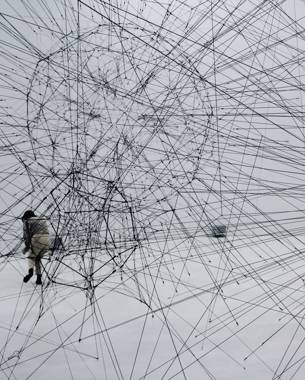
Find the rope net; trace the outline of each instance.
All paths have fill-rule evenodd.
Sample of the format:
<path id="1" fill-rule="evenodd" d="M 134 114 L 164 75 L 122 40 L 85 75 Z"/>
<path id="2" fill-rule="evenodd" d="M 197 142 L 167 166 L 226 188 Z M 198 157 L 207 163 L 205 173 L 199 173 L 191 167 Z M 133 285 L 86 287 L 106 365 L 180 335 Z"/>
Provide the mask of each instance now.
<path id="1" fill-rule="evenodd" d="M 0 299 L 0 372 L 3 379 L 50 379 L 53 375 L 65 379 L 221 379 L 235 378 L 302 379 L 304 359 L 303 285 L 304 271 L 304 28 L 305 6 L 303 1 L 260 1 L 256 0 L 182 1 L 65 0 L 3 1 L 0 7 L 0 144 L 1 212 Z M 22 213 L 29 208 L 48 219 L 52 248 L 43 261 L 43 287 L 21 283 L 26 264 L 22 253 Z"/>

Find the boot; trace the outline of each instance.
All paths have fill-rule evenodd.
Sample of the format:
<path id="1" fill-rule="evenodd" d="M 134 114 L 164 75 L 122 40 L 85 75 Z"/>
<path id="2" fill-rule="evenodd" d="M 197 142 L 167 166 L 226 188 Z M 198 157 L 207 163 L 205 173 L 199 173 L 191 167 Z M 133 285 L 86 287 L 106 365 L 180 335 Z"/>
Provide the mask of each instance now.
<path id="1" fill-rule="evenodd" d="M 41 274 L 37 274 L 36 284 L 38 285 L 42 285 L 42 275 Z"/>
<path id="2" fill-rule="evenodd" d="M 26 284 L 28 282 L 33 275 L 33 268 L 30 268 L 27 275 L 26 275 L 23 280 Z"/>

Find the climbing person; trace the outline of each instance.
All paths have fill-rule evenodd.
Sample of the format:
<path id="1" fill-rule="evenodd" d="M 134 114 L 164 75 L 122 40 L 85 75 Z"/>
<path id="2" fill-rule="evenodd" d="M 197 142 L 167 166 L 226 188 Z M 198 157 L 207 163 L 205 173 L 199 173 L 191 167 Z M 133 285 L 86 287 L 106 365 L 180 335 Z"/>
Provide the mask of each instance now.
<path id="1" fill-rule="evenodd" d="M 44 217 L 37 217 L 32 210 L 27 210 L 24 214 L 22 218 L 23 224 L 23 235 L 25 246 L 23 250 L 23 254 L 27 254 L 29 268 L 28 273 L 23 280 L 26 284 L 34 274 L 34 267 L 37 277 L 36 282 L 37 286 L 42 284 L 41 260 L 44 255 L 49 249 L 49 236 L 47 222 Z"/>

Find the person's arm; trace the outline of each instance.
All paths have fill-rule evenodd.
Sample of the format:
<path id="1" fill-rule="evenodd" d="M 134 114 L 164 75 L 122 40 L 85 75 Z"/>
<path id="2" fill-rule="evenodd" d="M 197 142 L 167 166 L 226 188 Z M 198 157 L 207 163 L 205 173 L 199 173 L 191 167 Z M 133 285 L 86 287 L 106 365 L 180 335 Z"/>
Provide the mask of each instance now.
<path id="1" fill-rule="evenodd" d="M 31 243 L 31 238 L 29 232 L 28 225 L 27 227 L 27 222 L 26 220 L 23 224 L 23 237 L 25 245 L 24 252 L 24 253 L 28 250 L 30 249 Z"/>

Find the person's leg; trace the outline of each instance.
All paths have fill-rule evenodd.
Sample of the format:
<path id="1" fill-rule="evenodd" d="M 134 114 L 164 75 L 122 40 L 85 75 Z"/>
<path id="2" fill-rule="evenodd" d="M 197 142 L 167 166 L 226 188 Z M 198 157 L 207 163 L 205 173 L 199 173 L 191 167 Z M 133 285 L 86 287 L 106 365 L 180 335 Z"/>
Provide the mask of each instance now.
<path id="1" fill-rule="evenodd" d="M 40 255 L 36 257 L 35 260 L 35 272 L 37 275 L 41 275 L 41 259 Z"/>
<path id="2" fill-rule="evenodd" d="M 31 252 L 27 259 L 28 261 L 28 269 L 31 270 L 29 269 L 34 269 L 35 265 L 35 257 Z"/>
<path id="3" fill-rule="evenodd" d="M 41 277 L 42 279 L 41 266 L 41 260 L 44 254 L 48 251 L 49 247 L 49 242 L 48 235 L 34 235 L 32 239 L 32 248 L 35 255 L 35 270 L 37 277 L 36 284 L 40 285 L 42 284 Z"/>
<path id="4" fill-rule="evenodd" d="M 35 269 L 37 277 L 36 282 L 37 285 L 41 285 L 42 283 L 41 265 L 41 259 L 40 255 L 36 257 L 35 262 Z"/>
<path id="5" fill-rule="evenodd" d="M 26 276 L 25 275 L 23 280 L 26 284 L 28 282 L 33 275 L 34 271 L 35 261 L 35 257 L 32 252 L 31 249 L 29 255 L 27 259 L 28 263 L 28 273 Z"/>

